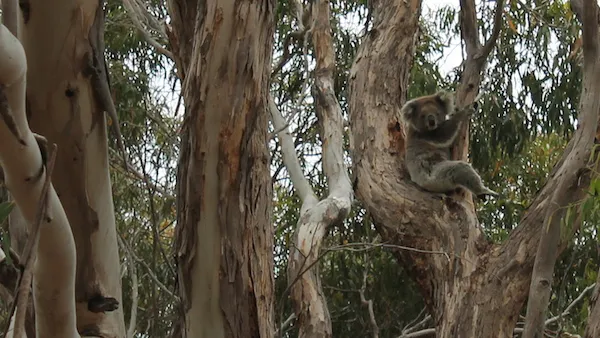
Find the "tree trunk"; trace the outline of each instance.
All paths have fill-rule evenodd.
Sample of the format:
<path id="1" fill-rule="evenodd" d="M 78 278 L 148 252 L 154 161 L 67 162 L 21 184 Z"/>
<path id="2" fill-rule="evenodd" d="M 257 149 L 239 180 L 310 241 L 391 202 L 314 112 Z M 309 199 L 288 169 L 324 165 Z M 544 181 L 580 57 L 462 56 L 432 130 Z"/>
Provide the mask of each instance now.
<path id="1" fill-rule="evenodd" d="M 487 241 L 481 232 L 471 201 L 463 198 L 439 198 L 420 189 L 411 183 L 403 164 L 404 136 L 397 112 L 405 99 L 418 29 L 421 1 L 381 0 L 374 2 L 373 28 L 364 38 L 351 72 L 350 99 L 353 168 L 355 192 L 372 216 L 376 226 L 384 241 L 430 252 L 426 253 L 398 249 L 394 252 L 416 282 L 434 319 L 437 337 L 512 337 L 514 327 L 527 295 L 536 251 L 549 202 L 555 192 L 567 197 L 560 203 L 569 203 L 582 198 L 589 183 L 589 176 L 583 168 L 593 142 L 598 113 L 587 102 L 582 110 L 580 120 L 585 121 L 573 137 L 572 143 L 521 221 L 519 225 L 502 245 L 495 245 Z M 472 86 L 478 84 L 476 77 L 464 77 L 461 82 L 465 89 L 459 89 L 459 105 L 467 96 L 476 97 Z M 462 26 L 472 31 L 463 33 L 463 37 L 478 37 L 472 26 Z M 466 41 L 481 50 L 477 41 Z M 460 5 L 469 5 L 470 1 L 463 1 Z M 486 51 L 490 45 L 486 43 L 482 48 Z"/>
<path id="2" fill-rule="evenodd" d="M 274 0 L 254 2 L 235 0 L 187 1 L 170 0 L 168 4 L 173 28 L 169 33 L 170 43 L 182 83 L 185 111 L 178 179 L 178 223 L 175 248 L 178 267 L 178 285 L 182 303 L 182 321 L 175 330 L 174 336 L 191 337 L 271 337 L 273 333 L 273 231 L 270 217 L 272 192 L 269 168 L 267 102 L 274 23 Z"/>
<path id="3" fill-rule="evenodd" d="M 104 17 L 102 0 L 82 2 L 30 0 L 20 2 L 21 14 L 20 38 L 27 56 L 27 113 L 31 130 L 46 137 L 50 143 L 57 143 L 58 151 L 52 181 L 70 223 L 76 247 L 77 259 L 75 296 L 77 313 L 77 327 L 80 334 L 108 337 L 124 337 L 124 314 L 118 306 L 122 299 L 120 270 L 114 212 L 109 171 L 107 134 L 104 114 L 112 103 L 110 96 L 98 88 L 99 81 L 107 84 L 107 77 L 103 54 Z"/>

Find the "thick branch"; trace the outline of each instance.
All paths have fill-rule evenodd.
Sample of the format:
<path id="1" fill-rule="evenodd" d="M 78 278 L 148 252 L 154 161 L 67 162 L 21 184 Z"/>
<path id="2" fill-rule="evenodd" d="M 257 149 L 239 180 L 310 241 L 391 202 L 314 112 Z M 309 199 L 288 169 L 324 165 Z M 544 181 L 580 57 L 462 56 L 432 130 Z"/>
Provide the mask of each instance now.
<path id="1" fill-rule="evenodd" d="M 273 99 L 271 96 L 269 100 L 269 105 L 272 121 L 275 129 L 280 131 L 277 134 L 281 144 L 283 161 L 286 167 L 293 185 L 298 195 L 302 202 L 302 209 L 309 208 L 315 205 L 318 201 L 318 200 L 311 187 L 309 182 L 305 177 L 295 150 L 294 142 L 290 133 L 285 119 L 275 104 Z"/>
<path id="2" fill-rule="evenodd" d="M 465 45 L 467 55 L 476 55 L 479 51 L 481 44 L 478 38 L 477 16 L 476 11 L 475 0 L 460 0 L 460 19 L 461 35 Z"/>
<path id="3" fill-rule="evenodd" d="M 47 217 L 40 229 L 36 263 L 34 267 L 33 295 L 35 306 L 38 337 L 79 337 L 76 327 L 75 308 L 75 246 L 69 223 L 63 208 L 54 188 L 50 185 L 48 193 L 48 209 L 51 217 Z M 42 155 L 35 138 L 28 125 L 25 112 L 25 86 L 26 64 L 25 53 L 20 43 L 8 30 L 4 25 L 0 25 L 0 85 L 3 87 L 17 127 L 25 143 L 24 147 L 7 128 L 6 123 L 0 123 L 0 164 L 4 171 L 6 184 L 17 205 L 29 223 L 33 224 L 35 220 L 36 206 L 41 197 L 43 183 L 41 179 L 32 180 L 39 172 L 42 165 Z"/>
<path id="4" fill-rule="evenodd" d="M 496 44 L 497 39 L 500 33 L 502 26 L 504 0 L 497 0 L 494 18 L 494 22 L 491 36 L 487 40 L 477 56 L 479 58 L 487 58 L 493 49 Z"/>
<path id="5" fill-rule="evenodd" d="M 321 244 L 326 232 L 332 225 L 337 224 L 347 217 L 353 201 L 353 191 L 343 157 L 343 120 L 339 103 L 335 95 L 333 83 L 333 72 L 335 65 L 333 43 L 331 34 L 329 0 L 312 2 L 312 21 L 311 28 L 316 59 L 314 94 L 315 102 L 315 109 L 318 119 L 323 150 L 323 169 L 328 180 L 329 196 L 313 206 L 306 205 L 308 200 L 304 199 L 300 217 L 294 236 L 294 246 L 290 251 L 288 271 L 292 299 L 299 329 L 299 337 L 331 337 L 331 322 L 325 299 L 321 288 L 320 277 L 315 263 L 318 259 Z M 282 151 L 287 152 L 288 160 L 284 159 L 289 170 L 299 172 L 299 166 L 296 159 L 290 159 L 289 156 L 296 156 L 289 135 L 284 135 L 288 137 L 282 140 Z M 304 190 L 304 196 L 316 197 L 306 192 L 305 180 L 297 177 L 293 180 L 296 188 Z M 276 130 L 281 127 L 282 121 L 274 122 Z M 313 267 L 307 272 L 306 267 Z M 297 13 L 304 13 L 301 9 Z"/>
<path id="6" fill-rule="evenodd" d="M 573 148 L 558 170 L 556 187 L 553 191 L 545 213 L 544 225 L 536 255 L 530 287 L 526 321 L 523 337 L 527 338 L 541 336 L 544 330 L 544 316 L 550 298 L 554 267 L 559 252 L 559 248 L 562 220 L 574 196 L 581 196 L 586 186 L 582 187 L 578 185 L 580 175 L 587 164 L 594 142 L 600 107 L 600 103 L 597 99 L 600 95 L 600 61 L 598 57 L 598 29 L 596 0 L 589 0 L 584 4 L 587 8 L 583 16 L 583 35 L 584 65 L 583 80 L 584 90 L 582 91 L 579 120 L 581 125 L 574 137 Z"/>

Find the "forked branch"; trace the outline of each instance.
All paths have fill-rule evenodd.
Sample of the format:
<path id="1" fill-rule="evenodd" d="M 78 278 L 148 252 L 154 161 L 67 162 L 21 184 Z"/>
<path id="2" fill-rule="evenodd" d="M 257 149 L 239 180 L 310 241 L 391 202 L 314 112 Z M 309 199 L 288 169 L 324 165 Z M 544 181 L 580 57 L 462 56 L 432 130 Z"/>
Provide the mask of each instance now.
<path id="1" fill-rule="evenodd" d="M 284 120 L 271 99 L 271 111 L 275 129 L 280 131 L 278 134 L 281 142 L 284 161 L 294 185 L 302 201 L 300 216 L 294 235 L 294 247 L 290 249 L 288 273 L 289 286 L 299 329 L 299 337 L 331 337 L 331 321 L 323 294 L 317 268 L 311 268 L 307 272 L 305 267 L 311 267 L 318 261 L 321 244 L 328 228 L 342 221 L 349 213 L 353 199 L 353 192 L 343 155 L 343 119 L 340 105 L 335 95 L 334 88 L 333 72 L 335 65 L 335 56 L 331 33 L 329 0 L 314 1 L 311 6 L 312 13 L 309 27 L 304 27 L 302 15 L 304 11 L 299 2 L 296 1 L 299 25 L 302 31 L 311 32 L 315 48 L 316 66 L 313 93 L 323 149 L 323 169 L 329 185 L 329 195 L 324 199 L 319 201 L 303 174 L 290 136 Z"/>

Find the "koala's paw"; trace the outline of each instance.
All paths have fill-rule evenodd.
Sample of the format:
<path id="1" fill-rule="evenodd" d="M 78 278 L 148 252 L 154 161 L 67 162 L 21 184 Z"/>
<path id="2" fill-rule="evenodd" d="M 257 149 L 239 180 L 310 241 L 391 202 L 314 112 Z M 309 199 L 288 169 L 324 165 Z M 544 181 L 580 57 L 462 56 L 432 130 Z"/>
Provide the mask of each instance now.
<path id="1" fill-rule="evenodd" d="M 478 198 L 484 200 L 485 200 L 489 197 L 491 197 L 498 198 L 500 195 L 494 191 L 491 190 L 487 188 L 486 187 L 483 191 L 478 194 L 477 195 Z"/>

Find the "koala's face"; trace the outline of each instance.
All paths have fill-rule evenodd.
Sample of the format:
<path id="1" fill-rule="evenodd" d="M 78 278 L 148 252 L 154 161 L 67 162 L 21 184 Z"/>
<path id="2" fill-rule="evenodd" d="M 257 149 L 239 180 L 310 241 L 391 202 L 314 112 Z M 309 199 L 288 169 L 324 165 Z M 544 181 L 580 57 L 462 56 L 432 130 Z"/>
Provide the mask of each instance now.
<path id="1" fill-rule="evenodd" d="M 414 129 L 421 132 L 436 130 L 445 119 L 452 108 L 453 110 L 453 103 L 449 94 L 442 92 L 433 95 L 425 96 L 407 102 L 402 109 L 402 115 L 405 122 Z"/>
<path id="2" fill-rule="evenodd" d="M 416 113 L 416 121 L 412 122 L 416 124 L 416 128 L 421 131 L 431 131 L 437 129 L 440 124 L 446 119 L 446 113 L 444 108 L 435 102 L 431 102 L 419 107 Z"/>

